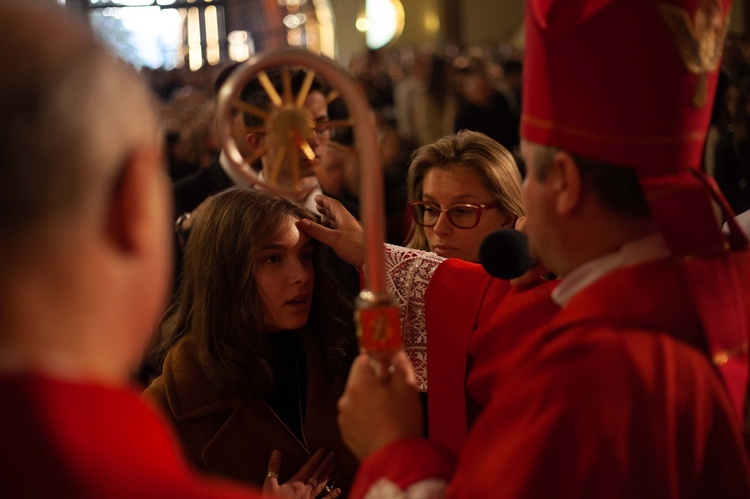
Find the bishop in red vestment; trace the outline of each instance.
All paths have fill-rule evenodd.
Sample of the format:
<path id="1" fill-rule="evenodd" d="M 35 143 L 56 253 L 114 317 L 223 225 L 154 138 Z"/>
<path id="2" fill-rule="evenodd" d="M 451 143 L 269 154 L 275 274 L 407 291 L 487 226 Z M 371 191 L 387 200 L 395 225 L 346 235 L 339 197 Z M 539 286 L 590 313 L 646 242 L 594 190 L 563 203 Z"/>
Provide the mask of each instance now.
<path id="1" fill-rule="evenodd" d="M 748 240 L 733 222 L 727 203 L 698 169 L 730 7 L 727 0 L 675 0 L 659 3 L 643 0 L 528 0 L 527 5 L 522 147 L 528 169 L 524 192 L 532 254 L 563 279 L 550 296 L 562 309 L 527 348 L 519 349 L 508 370 L 506 362 L 489 363 L 484 371 L 483 408 L 458 453 L 443 445 L 417 438 L 411 368 L 403 354 L 394 356 L 395 373 L 385 382 L 373 374 L 364 355 L 353 366 L 339 419 L 345 440 L 363 460 L 354 494 L 370 497 L 447 496 L 451 497 L 750 497 L 750 473 L 742 435 L 748 380 L 748 313 L 750 309 Z M 442 301 L 437 270 L 425 294 L 425 317 L 430 335 L 431 300 Z M 729 235 L 723 235 L 713 207 L 718 206 L 729 223 Z"/>

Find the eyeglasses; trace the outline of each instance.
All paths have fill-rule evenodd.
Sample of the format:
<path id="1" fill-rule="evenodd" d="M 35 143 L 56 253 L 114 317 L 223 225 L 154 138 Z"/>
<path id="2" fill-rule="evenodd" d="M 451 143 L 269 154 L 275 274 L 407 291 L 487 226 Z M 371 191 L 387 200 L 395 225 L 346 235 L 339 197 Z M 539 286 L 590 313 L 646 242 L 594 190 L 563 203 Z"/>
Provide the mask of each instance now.
<path id="1" fill-rule="evenodd" d="M 314 131 L 319 139 L 326 140 L 334 138 L 336 129 L 329 120 L 315 121 Z"/>
<path id="2" fill-rule="evenodd" d="M 311 126 L 312 131 L 319 140 L 329 140 L 334 138 L 336 134 L 335 124 L 328 120 L 315 121 Z M 263 126 L 253 128 L 254 133 L 260 135 L 264 135 L 269 133 L 268 129 L 264 126 Z"/>
<path id="3" fill-rule="evenodd" d="M 475 227 L 479 224 L 483 210 L 496 208 L 499 207 L 499 203 L 485 204 L 456 204 L 444 209 L 433 204 L 420 201 L 414 201 L 409 203 L 414 221 L 419 225 L 425 227 L 432 227 L 436 225 L 441 214 L 445 212 L 450 223 L 457 228 L 468 229 Z"/>

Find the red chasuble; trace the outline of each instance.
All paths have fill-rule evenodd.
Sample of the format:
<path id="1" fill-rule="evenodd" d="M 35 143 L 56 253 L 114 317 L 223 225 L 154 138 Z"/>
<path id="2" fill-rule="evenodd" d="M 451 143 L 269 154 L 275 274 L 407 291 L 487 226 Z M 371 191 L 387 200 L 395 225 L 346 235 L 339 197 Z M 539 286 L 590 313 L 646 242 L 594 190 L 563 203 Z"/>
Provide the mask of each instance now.
<path id="1" fill-rule="evenodd" d="M 384 448 L 363 461 L 354 490 L 360 493 L 382 489 L 391 482 L 401 489 L 446 485 L 448 497 L 706 497 L 750 497 L 750 474 L 739 425 L 725 389 L 707 355 L 703 329 L 681 275 L 670 260 L 661 260 L 614 271 L 577 294 L 544 330 L 542 343 L 534 345 L 535 355 L 520 356 L 511 372 L 498 363 L 496 381 L 489 384 L 489 400 L 460 452 L 456 472 L 450 476 L 450 455 L 443 446 L 422 440 L 402 440 Z"/>

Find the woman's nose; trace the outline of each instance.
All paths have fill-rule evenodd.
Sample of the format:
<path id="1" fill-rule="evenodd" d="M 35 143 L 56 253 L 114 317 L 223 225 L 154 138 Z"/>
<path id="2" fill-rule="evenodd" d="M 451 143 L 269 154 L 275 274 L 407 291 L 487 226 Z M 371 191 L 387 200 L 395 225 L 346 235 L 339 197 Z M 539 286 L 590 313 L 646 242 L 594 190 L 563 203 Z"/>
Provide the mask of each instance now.
<path id="1" fill-rule="evenodd" d="M 437 234 L 447 234 L 453 231 L 453 227 L 448 217 L 448 213 L 443 210 L 438 216 L 436 223 L 433 227 L 433 231 Z"/>

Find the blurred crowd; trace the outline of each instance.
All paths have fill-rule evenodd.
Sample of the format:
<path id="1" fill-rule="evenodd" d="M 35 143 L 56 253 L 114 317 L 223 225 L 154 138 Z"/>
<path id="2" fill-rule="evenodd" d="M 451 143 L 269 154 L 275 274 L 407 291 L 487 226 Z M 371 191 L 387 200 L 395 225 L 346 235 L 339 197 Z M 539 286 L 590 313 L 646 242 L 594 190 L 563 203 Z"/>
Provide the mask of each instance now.
<path id="1" fill-rule="evenodd" d="M 347 71 L 360 85 L 377 118 L 381 162 L 385 175 L 388 242 L 403 243 L 406 239 L 410 221 L 406 208 L 406 172 L 411 154 L 420 146 L 431 143 L 448 134 L 463 129 L 483 132 L 513 152 L 518 149 L 522 66 L 519 53 L 513 47 L 488 45 L 460 51 L 451 47 L 439 51 L 430 46 L 371 51 L 356 55 L 348 61 Z M 214 131 L 214 82 L 226 65 L 207 66 L 193 73 L 185 68 L 171 71 L 149 70 L 145 74 L 161 103 L 161 118 L 165 137 L 169 175 L 175 182 L 208 166 L 215 160 L 221 149 Z M 357 213 L 358 181 L 356 160 L 346 153 L 352 142 L 352 133 L 338 132 L 327 163 L 318 175 L 323 191 L 339 199 L 353 212 Z M 332 117 L 336 114 L 336 102 L 331 105 Z M 524 165 L 516 155 L 522 174 Z"/>
<path id="2" fill-rule="evenodd" d="M 405 172 L 410 155 L 419 146 L 431 143 L 447 134 L 465 129 L 483 132 L 513 152 L 523 176 L 524 166 L 517 152 L 523 70 L 520 52 L 508 45 L 473 46 L 463 51 L 451 46 L 441 50 L 428 46 L 370 51 L 356 55 L 347 62 L 347 70 L 362 87 L 370 105 L 377 115 L 381 154 L 389 196 L 399 204 L 404 198 Z M 715 179 L 737 214 L 750 208 L 750 41 L 744 35 L 731 35 L 727 38 L 710 131 L 707 137 L 704 170 Z M 220 147 L 214 132 L 214 80 L 226 65 L 206 66 L 194 73 L 185 68 L 170 71 L 148 70 L 146 76 L 161 103 L 161 117 L 167 147 L 169 174 L 176 181 L 209 165 L 219 153 Z M 355 206 L 357 182 L 353 169 L 343 169 L 340 150 L 332 156 L 326 177 L 319 179 L 325 191 Z M 404 242 L 400 228 L 390 240 Z M 338 142 L 346 144 L 351 135 L 340 134 Z"/>
<path id="3" fill-rule="evenodd" d="M 704 164 L 706 172 L 713 177 L 735 213 L 739 214 L 750 209 L 750 134 L 750 41 L 744 36 L 727 36 L 712 119 L 712 123 L 707 137 Z"/>

